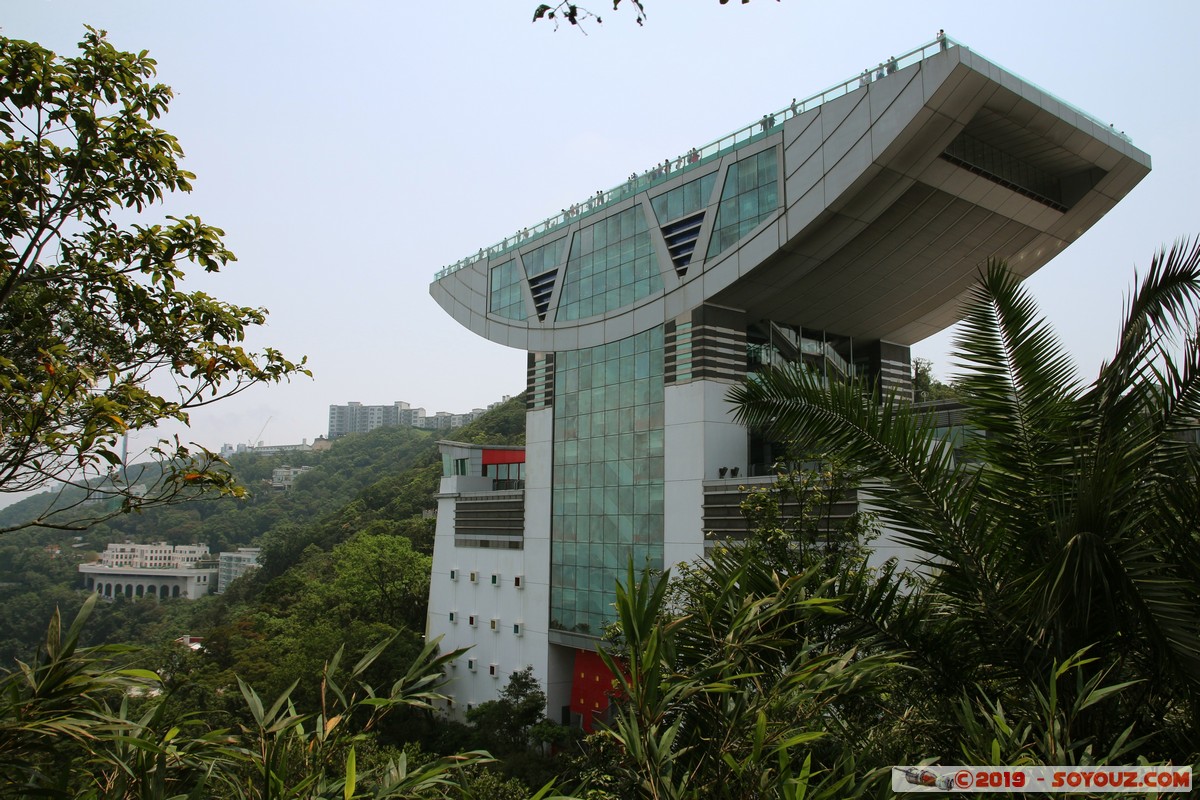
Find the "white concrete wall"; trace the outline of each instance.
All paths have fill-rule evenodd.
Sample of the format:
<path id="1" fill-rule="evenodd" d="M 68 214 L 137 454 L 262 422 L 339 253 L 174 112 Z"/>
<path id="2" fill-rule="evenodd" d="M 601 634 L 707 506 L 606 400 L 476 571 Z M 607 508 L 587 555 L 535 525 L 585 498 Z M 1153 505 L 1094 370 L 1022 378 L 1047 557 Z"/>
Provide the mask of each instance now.
<path id="1" fill-rule="evenodd" d="M 744 475 L 746 470 L 748 443 L 746 429 L 732 419 L 732 406 L 724 399 L 732 384 L 713 380 L 703 380 L 668 386 L 664 389 L 665 448 L 664 497 L 664 565 L 668 567 L 682 561 L 690 561 L 703 555 L 703 480 L 717 478 L 719 467 L 738 467 Z"/>
<path id="2" fill-rule="evenodd" d="M 110 567 L 99 564 L 82 564 L 78 568 L 88 588 L 110 599 L 119 595 L 136 598 L 152 595 L 161 597 L 161 587 L 168 586 L 168 597 L 175 597 L 175 587 L 179 589 L 179 597 L 198 599 L 216 590 L 218 582 L 218 569 Z"/>
<path id="3" fill-rule="evenodd" d="M 549 594 L 549 548 L 552 411 L 548 409 L 528 413 L 527 424 L 524 550 L 454 546 L 454 512 L 457 492 L 490 491 L 491 479 L 472 476 L 443 477 L 435 537 L 427 627 L 428 638 L 442 636 L 441 651 L 470 648 L 453 662 L 444 692 L 455 699 L 451 716 L 461 718 L 469 706 L 495 699 L 511 673 L 532 666 L 541 685 L 547 684 L 547 629 Z M 477 449 L 470 465 L 473 472 L 481 469 Z M 520 634 L 514 632 L 514 624 L 520 624 Z M 496 675 L 489 673 L 495 663 Z M 477 581 L 469 580 L 473 571 Z"/>
<path id="4" fill-rule="evenodd" d="M 570 705 L 576 649 L 559 645 L 550 645 L 548 649 L 548 664 L 550 680 L 545 687 L 547 695 L 547 716 L 556 722 L 562 722 L 562 707 Z"/>
<path id="5" fill-rule="evenodd" d="M 553 429 L 553 408 L 530 410 L 526 416 L 526 471 L 524 565 L 527 577 L 525 651 L 527 658 L 520 666 L 533 664 L 535 677 L 546 690 L 551 680 L 547 640 L 550 597 L 550 538 Z"/>

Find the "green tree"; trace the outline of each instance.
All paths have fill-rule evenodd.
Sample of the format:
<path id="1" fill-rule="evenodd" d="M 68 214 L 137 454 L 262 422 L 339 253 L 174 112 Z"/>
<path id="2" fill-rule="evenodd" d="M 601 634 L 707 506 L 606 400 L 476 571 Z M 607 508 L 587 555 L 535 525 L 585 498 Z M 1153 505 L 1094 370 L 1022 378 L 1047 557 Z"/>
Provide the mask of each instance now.
<path id="1" fill-rule="evenodd" d="M 163 440 L 151 451 L 162 467 L 137 476 L 123 472 L 119 443 L 122 434 L 171 420 L 187 423 L 189 411 L 237 394 L 255 385 L 285 380 L 308 371 L 272 348 L 254 354 L 240 346 L 250 329 L 265 323 L 265 310 L 233 305 L 182 287 L 187 268 L 216 272 L 235 258 L 222 242 L 223 231 L 189 215 L 146 224 L 135 220 L 169 193 L 190 191 L 194 176 L 180 166 L 182 150 L 176 138 L 154 124 L 167 110 L 173 92 L 154 81 L 156 63 L 144 53 L 124 53 L 111 45 L 103 32 L 88 28 L 77 56 L 59 56 L 35 43 L 0 36 L 0 337 L 0 492 L 15 492 L 62 484 L 74 487 L 29 524 L 74 529 L 131 509 L 188 499 L 206 491 L 240 493 L 216 454 L 180 442 Z M 98 496 L 115 501 L 104 506 L 82 504 Z M 131 490 L 134 483 L 150 483 L 147 493 Z"/>
<path id="2" fill-rule="evenodd" d="M 498 754 L 521 751 L 529 746 L 532 729 L 545 718 L 546 697 L 533 673 L 531 666 L 511 674 L 507 683 L 496 699 L 481 703 L 467 712 L 467 719 L 484 737 L 489 751 Z"/>
<path id="3" fill-rule="evenodd" d="M 748 486 L 740 508 L 750 527 L 749 535 L 738 546 L 750 549 L 745 557 L 764 558 L 775 569 L 786 575 L 796 575 L 815 569 L 827 576 L 839 573 L 851 564 L 865 563 L 870 554 L 870 544 L 878 535 L 873 516 L 854 503 L 862 476 L 836 457 L 820 456 L 809 458 L 787 458 L 773 465 L 775 480 L 772 484 Z"/>
<path id="4" fill-rule="evenodd" d="M 914 400 L 919 402 L 957 399 L 958 395 L 955 385 L 943 383 L 934 376 L 932 370 L 933 364 L 929 359 L 919 358 L 914 358 L 912 363 L 913 373 L 913 386 Z"/>
<path id="5" fill-rule="evenodd" d="M 1071 663 L 1080 679 L 1063 688 L 1063 705 L 1071 708 L 1100 674 L 1113 683 L 1135 682 L 1113 702 L 1087 707 L 1075 722 L 1074 737 L 1096 752 L 1104 752 L 1131 729 L 1156 736 L 1146 753 L 1188 764 L 1200 739 L 1196 703 L 1200 677 L 1199 456 L 1195 440 L 1200 409 L 1200 352 L 1195 335 L 1200 294 L 1200 245 L 1182 243 L 1158 254 L 1127 307 L 1116 353 L 1090 385 L 1079 384 L 1069 360 L 1017 278 L 1002 264 L 991 264 L 976 288 L 955 345 L 964 373 L 958 385 L 969 429 L 964 459 L 956 459 L 955 442 L 939 439 L 928 417 L 897 397 L 876 397 L 860 383 L 822 385 L 818 376 L 798 371 L 765 371 L 731 393 L 740 420 L 784 438 L 840 455 L 880 482 L 872 493 L 882 519 L 927 558 L 926 576 L 914 587 L 890 570 L 875 582 L 862 575 L 849 577 L 840 587 L 862 643 L 905 653 L 920 670 L 921 703 L 952 700 L 983 686 L 1006 706 L 1038 714 L 1035 698 L 1049 693 L 1046 676 Z"/>
<path id="6" fill-rule="evenodd" d="M 617 745 L 607 766 L 600 797 L 636 797 L 656 800 L 792 798 L 845 798 L 857 796 L 880 778 L 856 769 L 854 743 L 842 735 L 845 705 L 891 667 L 887 657 L 859 657 L 853 649 L 835 650 L 805 636 L 817 618 L 837 613 L 837 601 L 824 595 L 815 569 L 785 578 L 745 547 L 715 549 L 709 561 L 694 566 L 681 594 L 668 602 L 668 575 L 635 577 L 631 566 L 626 584 L 618 586 L 616 604 L 622 646 L 601 653 L 615 678 L 613 721 L 602 734 Z"/>
<path id="7" fill-rule="evenodd" d="M 350 617 L 356 619 L 378 619 L 396 627 L 405 626 L 415 631 L 424 628 L 432 558 L 414 552 L 408 539 L 401 536 L 363 532 L 335 547 L 332 555 L 334 575 L 331 602 L 347 607 Z"/>

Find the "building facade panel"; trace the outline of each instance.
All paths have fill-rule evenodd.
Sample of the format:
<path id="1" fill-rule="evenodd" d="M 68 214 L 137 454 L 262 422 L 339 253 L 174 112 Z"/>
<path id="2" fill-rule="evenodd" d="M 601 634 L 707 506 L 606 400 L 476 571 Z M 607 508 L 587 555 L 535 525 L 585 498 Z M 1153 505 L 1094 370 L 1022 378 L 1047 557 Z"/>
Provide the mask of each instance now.
<path id="1" fill-rule="evenodd" d="M 662 328 L 597 347 L 556 354 L 556 394 L 552 485 L 551 628 L 599 635 L 611 615 L 616 579 L 625 573 L 630 559 L 639 567 L 662 568 L 663 394 Z"/>

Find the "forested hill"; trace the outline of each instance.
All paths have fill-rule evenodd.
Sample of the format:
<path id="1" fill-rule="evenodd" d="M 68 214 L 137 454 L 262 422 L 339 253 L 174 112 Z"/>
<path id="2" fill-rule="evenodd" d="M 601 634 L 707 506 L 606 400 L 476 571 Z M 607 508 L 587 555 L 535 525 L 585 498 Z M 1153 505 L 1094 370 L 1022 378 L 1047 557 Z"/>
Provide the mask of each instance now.
<path id="1" fill-rule="evenodd" d="M 263 547 L 262 569 L 228 596 L 191 603 L 184 601 L 105 604 L 93 620 L 90 640 L 157 644 L 184 633 L 231 624 L 254 627 L 256 640 L 273 639 L 283 618 L 304 604 L 310 644 L 316 632 L 326 628 L 332 648 L 353 633 L 354 623 L 369 620 L 370 638 L 385 629 L 418 631 L 422 624 L 434 520 L 422 514 L 436 505 L 434 498 L 441 469 L 436 442 L 441 437 L 464 441 L 515 444 L 524 441 L 524 398 L 522 394 L 465 427 L 444 433 L 397 427 L 342 437 L 328 451 L 266 456 L 239 454 L 230 459 L 231 470 L 252 493 L 249 499 L 215 498 L 118 517 L 81 534 L 25 529 L 0 538 L 0 669 L 11 665 L 13 657 L 27 657 L 42 635 L 56 604 L 69 619 L 84 597 L 75 567 L 111 541 L 207 543 L 213 552 L 254 545 Z M 353 573 L 348 560 L 366 557 L 378 563 L 399 559 L 392 567 L 412 581 L 402 590 L 405 612 L 340 609 L 332 598 L 304 597 L 316 584 L 338 585 L 337 569 L 342 569 L 341 592 Z M 272 469 L 284 464 L 311 467 L 286 493 L 268 487 Z M 357 551 L 366 547 L 376 547 L 373 557 Z M 11 516 L 20 513 L 19 504 L 7 510 Z M 357 587 L 360 597 L 371 594 Z M 321 649 L 317 658 L 332 654 Z"/>

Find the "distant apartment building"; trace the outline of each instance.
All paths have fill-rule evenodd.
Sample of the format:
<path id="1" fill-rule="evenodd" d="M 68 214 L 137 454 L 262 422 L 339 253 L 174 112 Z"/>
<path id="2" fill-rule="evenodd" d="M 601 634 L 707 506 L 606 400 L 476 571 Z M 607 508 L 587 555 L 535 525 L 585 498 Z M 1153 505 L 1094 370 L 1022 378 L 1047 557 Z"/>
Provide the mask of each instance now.
<path id="1" fill-rule="evenodd" d="M 283 465 L 274 469 L 272 473 L 271 485 L 273 489 L 285 491 L 290 490 L 294 484 L 295 479 L 304 473 L 312 469 L 312 466 L 291 467 L 287 465 Z"/>
<path id="2" fill-rule="evenodd" d="M 242 443 L 234 444 L 227 443 L 223 444 L 220 450 L 220 454 L 224 459 L 233 455 L 245 453 L 253 453 L 259 455 L 274 455 L 292 452 L 298 452 L 323 451 L 329 449 L 330 443 L 326 437 L 319 436 L 310 445 L 305 437 L 300 444 L 266 445 L 261 442 L 256 445 Z"/>
<path id="3" fill-rule="evenodd" d="M 121 595 L 129 599 L 154 596 L 160 598 L 177 597 L 196 599 L 210 592 L 216 587 L 218 573 L 206 544 L 174 546 L 161 542 L 154 544 L 137 544 L 126 542 L 109 544 L 97 562 L 79 565 L 78 570 L 83 575 L 86 588 L 110 599 Z"/>
<path id="4" fill-rule="evenodd" d="M 352 433 L 365 433 L 381 427 L 404 426 L 432 430 L 447 430 L 465 425 L 473 421 L 487 411 L 508 400 L 511 396 L 504 396 L 501 401 L 489 405 L 487 409 L 477 408 L 465 413 L 457 414 L 441 411 L 428 416 L 424 408 L 412 408 L 409 403 L 397 401 L 390 405 L 364 405 L 358 402 L 330 406 L 328 436 L 330 440 Z"/>
<path id="5" fill-rule="evenodd" d="M 261 552 L 260 548 L 239 548 L 234 552 L 222 552 L 219 556 L 219 571 L 217 589 L 218 594 L 224 593 L 233 581 L 258 567 L 258 559 Z"/>
<path id="6" fill-rule="evenodd" d="M 484 409 L 476 408 L 469 412 L 458 414 L 442 411 L 420 418 L 413 419 L 412 427 L 428 430 L 447 430 L 468 424 L 484 413 Z"/>
<path id="7" fill-rule="evenodd" d="M 408 402 L 397 401 L 390 405 L 364 405 L 358 402 L 350 402 L 345 405 L 331 405 L 329 412 L 328 438 L 333 439 L 352 433 L 365 433 L 381 427 L 407 426 L 422 427 L 417 420 L 423 420 L 426 413 L 424 408 L 412 408 Z"/>

